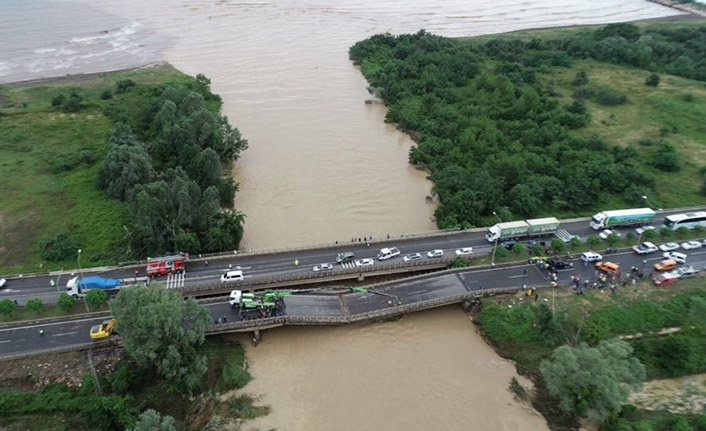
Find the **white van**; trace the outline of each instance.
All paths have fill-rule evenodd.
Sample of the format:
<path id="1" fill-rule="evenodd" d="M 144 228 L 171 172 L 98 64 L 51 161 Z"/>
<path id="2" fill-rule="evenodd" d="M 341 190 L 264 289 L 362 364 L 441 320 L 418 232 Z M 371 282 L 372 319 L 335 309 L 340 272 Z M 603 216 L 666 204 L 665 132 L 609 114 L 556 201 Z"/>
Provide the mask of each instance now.
<path id="1" fill-rule="evenodd" d="M 232 282 L 243 281 L 244 277 L 242 271 L 238 270 L 236 271 L 229 271 L 222 275 L 221 278 L 221 282 Z"/>

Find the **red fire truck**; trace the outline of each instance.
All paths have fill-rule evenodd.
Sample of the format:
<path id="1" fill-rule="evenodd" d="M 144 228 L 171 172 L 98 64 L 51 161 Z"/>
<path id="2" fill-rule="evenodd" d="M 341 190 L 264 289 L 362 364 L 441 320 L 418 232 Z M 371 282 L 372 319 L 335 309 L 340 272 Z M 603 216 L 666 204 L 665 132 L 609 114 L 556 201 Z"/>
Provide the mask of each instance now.
<path id="1" fill-rule="evenodd" d="M 188 258 L 188 254 L 187 256 L 180 254 L 179 255 L 167 256 L 149 259 L 147 265 L 146 272 L 148 277 L 158 277 L 172 273 L 180 273 L 185 271 L 185 262 Z"/>

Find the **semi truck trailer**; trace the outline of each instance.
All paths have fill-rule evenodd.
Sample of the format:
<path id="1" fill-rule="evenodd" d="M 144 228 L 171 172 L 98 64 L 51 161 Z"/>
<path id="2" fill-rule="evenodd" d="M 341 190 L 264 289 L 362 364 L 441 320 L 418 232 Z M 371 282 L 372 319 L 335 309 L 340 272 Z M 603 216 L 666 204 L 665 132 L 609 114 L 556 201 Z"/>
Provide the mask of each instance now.
<path id="1" fill-rule="evenodd" d="M 653 222 L 656 214 L 651 208 L 639 208 L 637 209 L 630 209 L 605 211 L 595 214 L 590 221 L 590 227 L 595 230 L 600 230 L 621 227 L 642 225 L 646 225 Z"/>
<path id="2" fill-rule="evenodd" d="M 67 294 L 76 298 L 83 297 L 88 290 L 95 289 L 103 290 L 107 292 L 119 290 L 121 286 L 121 280 L 119 279 L 104 278 L 99 276 L 93 276 L 81 277 L 77 276 L 70 279 L 67 283 Z"/>
<path id="3" fill-rule="evenodd" d="M 555 234 L 559 228 L 560 223 L 558 219 L 551 217 L 549 218 L 535 219 L 523 221 L 518 221 L 498 223 L 488 229 L 486 236 L 487 242 L 493 242 L 499 240 L 514 239 Z"/>

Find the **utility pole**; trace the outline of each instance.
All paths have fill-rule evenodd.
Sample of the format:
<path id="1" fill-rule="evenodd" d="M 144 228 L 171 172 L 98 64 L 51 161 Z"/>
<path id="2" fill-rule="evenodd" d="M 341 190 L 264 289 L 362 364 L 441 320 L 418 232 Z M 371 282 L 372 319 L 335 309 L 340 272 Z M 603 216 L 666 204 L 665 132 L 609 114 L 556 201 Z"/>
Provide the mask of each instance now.
<path id="1" fill-rule="evenodd" d="M 496 238 L 493 250 L 491 261 L 491 266 L 493 269 L 495 265 L 494 261 L 500 235 L 500 233 Z M 495 211 L 493 211 L 493 215 L 500 221 L 498 222 L 502 222 L 502 221 Z"/>

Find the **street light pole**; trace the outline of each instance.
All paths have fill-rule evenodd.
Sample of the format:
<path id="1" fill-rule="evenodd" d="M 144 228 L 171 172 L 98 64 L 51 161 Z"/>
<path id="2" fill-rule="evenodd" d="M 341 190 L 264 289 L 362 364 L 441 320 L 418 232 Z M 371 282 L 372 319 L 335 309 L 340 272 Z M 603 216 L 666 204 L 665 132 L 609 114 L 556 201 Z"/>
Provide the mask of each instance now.
<path id="1" fill-rule="evenodd" d="M 500 232 L 496 238 L 493 250 L 493 252 L 491 260 L 491 268 L 494 268 L 495 265 L 494 260 L 498 244 L 498 243 L 500 236 Z M 493 214 L 501 223 L 502 221 L 495 211 L 493 211 Z"/>
<path id="2" fill-rule="evenodd" d="M 81 271 L 80 258 L 82 250 L 83 249 L 78 249 L 77 260 L 78 268 L 79 272 L 79 276 L 81 275 Z"/>

